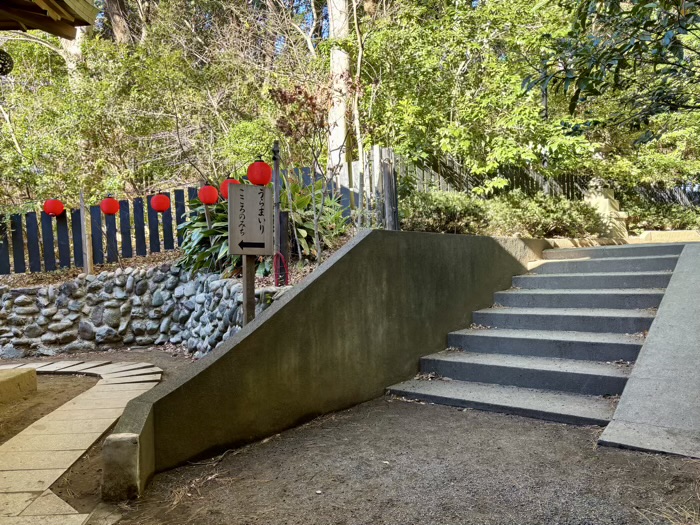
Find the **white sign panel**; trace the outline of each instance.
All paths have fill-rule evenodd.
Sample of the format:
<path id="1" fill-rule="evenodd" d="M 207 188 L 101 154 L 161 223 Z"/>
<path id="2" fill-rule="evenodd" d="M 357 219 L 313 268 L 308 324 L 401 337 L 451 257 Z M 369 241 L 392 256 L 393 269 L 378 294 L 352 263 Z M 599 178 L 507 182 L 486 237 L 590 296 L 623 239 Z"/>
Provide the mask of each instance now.
<path id="1" fill-rule="evenodd" d="M 237 255 L 273 255 L 273 203 L 272 190 L 268 187 L 245 185 L 231 185 L 229 187 L 229 253 Z"/>

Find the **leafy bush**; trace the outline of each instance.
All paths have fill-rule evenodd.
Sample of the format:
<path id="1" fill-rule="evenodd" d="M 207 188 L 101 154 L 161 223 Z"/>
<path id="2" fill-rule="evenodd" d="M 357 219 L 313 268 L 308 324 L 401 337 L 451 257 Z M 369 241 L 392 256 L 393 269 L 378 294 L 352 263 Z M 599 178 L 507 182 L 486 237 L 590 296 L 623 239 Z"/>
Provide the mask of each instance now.
<path id="1" fill-rule="evenodd" d="M 213 227 L 207 227 L 203 204 L 198 206 L 193 202 L 194 215 L 178 228 L 183 237 L 182 256 L 178 264 L 192 271 L 216 272 L 226 276 L 234 274 L 241 265 L 241 257 L 229 255 L 228 218 L 228 202 L 222 201 L 208 207 Z M 319 237 L 323 248 L 333 248 L 337 246 L 339 238 L 346 232 L 347 223 L 342 214 L 342 208 L 336 200 L 327 196 L 321 209 L 321 199 L 323 194 L 322 183 L 318 182 L 313 189 L 309 187 L 303 187 L 298 183 L 292 182 L 284 189 L 281 198 L 282 209 L 290 212 L 290 219 L 295 231 L 291 238 L 294 244 L 298 241 L 300 249 L 292 253 L 301 253 L 303 257 L 317 256 L 314 244 L 314 224 L 313 199 L 315 191 L 316 207 L 319 212 Z M 256 273 L 260 276 L 270 275 L 272 269 L 272 258 L 259 258 Z"/>
<path id="2" fill-rule="evenodd" d="M 231 275 L 237 267 L 241 266 L 241 257 L 228 255 L 228 202 L 224 201 L 208 207 L 212 223 L 212 229 L 208 228 L 204 212 L 204 206 L 200 205 L 194 209 L 195 214 L 177 228 L 183 236 L 183 243 L 181 247 L 183 255 L 179 262 L 182 267 L 195 272 L 199 271 L 216 272 L 226 275 Z"/>
<path id="3" fill-rule="evenodd" d="M 407 230 L 430 232 L 467 234 L 475 234 L 483 232 L 486 228 L 485 212 L 486 208 L 485 201 L 472 197 L 467 194 L 437 191 L 417 192 L 400 201 L 399 211 L 402 229 Z"/>
<path id="4" fill-rule="evenodd" d="M 693 206 L 687 206 L 671 203 L 657 203 L 645 201 L 639 198 L 629 198 L 625 199 L 623 210 L 628 214 L 628 230 L 632 233 L 639 234 L 647 230 L 677 230 L 700 229 L 700 208 Z"/>
<path id="5" fill-rule="evenodd" d="M 319 235 L 322 248 L 336 248 L 340 237 L 347 231 L 348 224 L 342 213 L 342 207 L 337 200 L 327 195 L 323 199 L 323 181 L 318 181 L 312 186 L 303 186 L 300 182 L 293 180 L 286 181 L 281 197 L 281 205 L 283 210 L 289 212 L 291 222 L 295 230 L 292 234 L 294 244 L 298 243 L 293 250 L 299 252 L 305 257 L 318 256 L 314 241 L 314 202 L 318 216 Z"/>
<path id="6" fill-rule="evenodd" d="M 604 221 L 593 207 L 582 201 L 573 201 L 560 196 L 548 196 L 541 192 L 529 197 L 520 190 L 516 190 L 490 200 L 487 209 L 488 230 L 491 235 L 509 235 L 520 234 L 538 238 L 567 237 L 581 238 L 600 234 L 605 231 Z"/>
<path id="7" fill-rule="evenodd" d="M 416 193 L 400 202 L 400 212 L 402 228 L 408 230 L 435 232 L 510 236 L 519 235 L 534 237 L 586 237 L 602 233 L 605 229 L 605 224 L 593 207 L 581 201 L 571 201 L 561 197 L 549 196 L 539 193 L 531 197 L 518 190 L 490 199 L 481 199 L 465 193 L 452 193 L 439 191 Z"/>

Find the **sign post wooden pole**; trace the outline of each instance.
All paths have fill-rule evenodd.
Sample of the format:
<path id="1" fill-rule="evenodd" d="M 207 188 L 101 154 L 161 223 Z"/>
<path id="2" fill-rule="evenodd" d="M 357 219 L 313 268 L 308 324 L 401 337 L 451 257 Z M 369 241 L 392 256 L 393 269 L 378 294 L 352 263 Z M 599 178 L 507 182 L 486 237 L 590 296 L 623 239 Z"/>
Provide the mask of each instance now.
<path id="1" fill-rule="evenodd" d="M 273 198 L 270 188 L 261 186 L 239 185 L 229 185 L 229 254 L 243 256 L 243 300 L 244 324 L 247 324 L 255 318 L 255 263 L 257 256 L 273 255 Z"/>
<path id="2" fill-rule="evenodd" d="M 243 321 L 245 325 L 253 321 L 255 314 L 255 268 L 256 256 L 252 255 L 243 255 Z"/>

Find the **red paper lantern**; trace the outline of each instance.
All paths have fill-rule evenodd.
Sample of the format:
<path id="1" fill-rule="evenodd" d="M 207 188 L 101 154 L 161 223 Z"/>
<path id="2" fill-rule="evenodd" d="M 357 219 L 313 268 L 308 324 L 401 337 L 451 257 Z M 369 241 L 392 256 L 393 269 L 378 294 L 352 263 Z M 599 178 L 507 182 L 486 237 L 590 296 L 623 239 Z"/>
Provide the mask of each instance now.
<path id="1" fill-rule="evenodd" d="M 272 167 L 266 163 L 260 158 L 248 167 L 247 174 L 249 180 L 252 184 L 262 186 L 269 184 L 272 179 Z"/>
<path id="2" fill-rule="evenodd" d="M 151 198 L 151 205 L 152 209 L 159 213 L 162 213 L 170 209 L 170 199 L 166 194 L 159 193 Z"/>
<path id="3" fill-rule="evenodd" d="M 101 201 L 100 206 L 101 211 L 106 215 L 116 215 L 119 210 L 119 202 L 110 195 Z"/>
<path id="4" fill-rule="evenodd" d="M 225 198 L 223 199 L 228 199 L 229 195 L 229 185 L 231 184 L 235 184 L 239 185 L 240 181 L 236 179 L 226 179 L 221 183 L 220 188 L 221 195 Z"/>
<path id="5" fill-rule="evenodd" d="M 64 211 L 64 207 L 63 203 L 59 200 L 55 199 L 50 199 L 45 202 L 43 208 L 45 213 L 53 217 L 61 215 Z"/>
<path id="6" fill-rule="evenodd" d="M 219 196 L 218 192 L 216 188 L 210 185 L 204 185 L 199 189 L 198 193 L 198 197 L 201 202 L 206 205 L 210 205 L 215 204 L 218 200 Z"/>

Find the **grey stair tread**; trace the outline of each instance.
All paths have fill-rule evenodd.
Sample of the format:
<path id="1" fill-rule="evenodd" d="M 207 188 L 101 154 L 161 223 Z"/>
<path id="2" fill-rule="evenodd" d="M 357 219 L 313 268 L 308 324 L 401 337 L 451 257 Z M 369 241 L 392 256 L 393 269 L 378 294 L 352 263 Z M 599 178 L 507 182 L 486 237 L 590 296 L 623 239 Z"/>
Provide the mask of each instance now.
<path id="1" fill-rule="evenodd" d="M 680 256 L 680 252 L 677 254 L 647 255 L 634 255 L 611 258 L 594 258 L 586 257 L 572 258 L 556 259 L 548 258 L 543 260 L 543 265 L 555 264 L 562 262 L 572 263 L 581 262 L 590 262 L 604 264 L 621 261 L 632 262 L 652 260 L 678 260 Z"/>
<path id="2" fill-rule="evenodd" d="M 454 334 L 466 335 L 480 337 L 503 337 L 519 339 L 547 340 L 562 341 L 570 341 L 592 343 L 607 343 L 641 345 L 643 344 L 643 339 L 629 334 L 564 331 L 552 331 L 509 329 L 495 329 L 466 329 L 450 332 Z"/>
<path id="3" fill-rule="evenodd" d="M 619 288 L 597 289 L 527 289 L 516 288 L 497 292 L 499 294 L 526 294 L 549 295 L 559 295 L 563 294 L 578 295 L 608 295 L 612 294 L 627 295 L 638 295 L 657 294 L 663 297 L 665 290 L 664 288 Z"/>
<path id="4" fill-rule="evenodd" d="M 523 307 L 500 307 L 480 310 L 474 313 L 486 313 L 498 315 L 529 315 L 552 316 L 580 316 L 610 318 L 626 318 L 633 317 L 654 319 L 656 311 L 627 309 L 577 308 L 545 308 Z"/>
<path id="5" fill-rule="evenodd" d="M 418 399 L 450 405 L 496 411 L 564 422 L 583 424 L 608 424 L 614 412 L 614 403 L 609 399 L 600 397 L 531 389 L 500 385 L 470 382 L 435 380 L 428 381 L 413 379 L 389 388 L 390 393 L 411 399 Z"/>
<path id="6" fill-rule="evenodd" d="M 516 276 L 520 278 L 545 279 L 559 277 L 575 277 L 579 276 L 592 277 L 603 277 L 608 278 L 617 276 L 621 277 L 633 275 L 638 276 L 657 276 L 661 275 L 666 276 L 670 275 L 674 272 L 671 270 L 666 270 L 662 271 L 644 271 L 622 272 L 576 272 L 562 273 L 540 274 L 527 274 Z"/>
<path id="7" fill-rule="evenodd" d="M 556 358 L 501 354 L 454 351 L 444 351 L 439 353 L 426 356 L 421 359 L 427 359 L 447 361 L 470 364 L 547 371 L 613 377 L 628 377 L 631 372 L 631 368 L 610 363 L 595 361 L 588 361 Z"/>
<path id="8" fill-rule="evenodd" d="M 589 257 L 595 258 L 618 257 L 636 253 L 640 254 L 649 253 L 658 255 L 680 253 L 684 247 L 684 243 L 651 243 L 647 244 L 639 244 L 589 247 L 579 248 L 568 248 L 548 249 L 543 252 L 543 257 L 546 259 L 570 258 L 575 256 L 576 258 Z"/>

